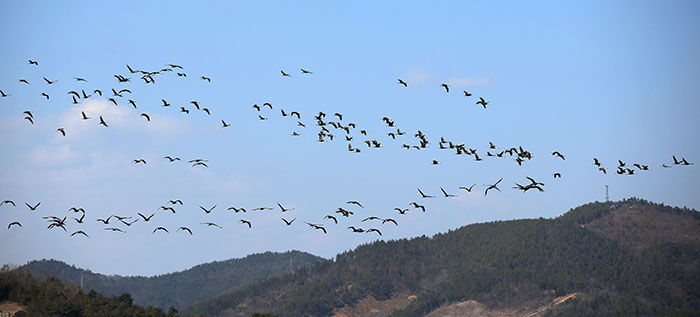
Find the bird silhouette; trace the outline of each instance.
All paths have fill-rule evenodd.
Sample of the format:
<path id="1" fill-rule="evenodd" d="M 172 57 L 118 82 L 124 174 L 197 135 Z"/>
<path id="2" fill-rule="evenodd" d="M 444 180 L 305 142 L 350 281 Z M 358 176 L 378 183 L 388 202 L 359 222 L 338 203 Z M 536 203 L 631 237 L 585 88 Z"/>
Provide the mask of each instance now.
<path id="1" fill-rule="evenodd" d="M 244 224 L 247 224 L 249 228 L 252 228 L 252 226 L 251 222 L 247 221 L 248 220 L 241 219 L 240 222 Z"/>
<path id="2" fill-rule="evenodd" d="M 65 138 L 66 135 L 65 128 L 58 128 L 56 131 L 61 133 Z"/>
<path id="3" fill-rule="evenodd" d="M 43 77 L 43 79 L 46 83 L 50 85 L 54 84 L 59 80 L 54 80 L 52 81 L 48 79 L 45 77 Z"/>
<path id="4" fill-rule="evenodd" d="M 9 230 L 11 226 L 16 225 L 20 227 L 22 227 L 21 223 L 17 221 L 9 223 L 7 229 L 8 227 L 8 231 Z"/>
<path id="5" fill-rule="evenodd" d="M 478 105 L 482 105 L 485 110 L 487 106 L 490 103 L 483 98 L 484 97 L 479 97 L 480 100 L 475 103 Z"/>
<path id="6" fill-rule="evenodd" d="M 469 187 L 459 187 L 459 189 L 462 189 L 468 192 L 472 192 L 471 191 L 476 184 L 474 184 Z"/>
<path id="7" fill-rule="evenodd" d="M 153 231 L 152 234 L 156 233 L 155 232 L 160 230 L 161 231 L 166 231 L 164 232 L 169 233 L 167 229 L 163 227 L 159 226 L 160 227 L 156 227 Z"/>
<path id="8" fill-rule="evenodd" d="M 313 74 L 313 72 L 306 70 L 302 68 L 301 69 L 301 73 L 306 74 Z"/>
<path id="9" fill-rule="evenodd" d="M 81 234 L 84 235 L 84 236 L 89 238 L 89 234 L 88 236 L 84 231 L 80 230 L 78 231 L 76 231 L 71 234 L 71 236 L 73 236 L 77 234 Z"/>
<path id="10" fill-rule="evenodd" d="M 364 229 L 360 228 L 357 228 L 353 226 L 350 226 L 346 228 L 353 230 L 352 231 L 355 233 L 361 233 L 365 232 Z"/>
<path id="11" fill-rule="evenodd" d="M 151 218 L 156 214 L 154 213 L 147 217 L 144 215 L 140 213 L 136 213 L 141 217 L 142 217 L 145 222 L 147 222 L 151 220 Z"/>
<path id="12" fill-rule="evenodd" d="M 465 90 L 463 92 L 465 97 L 468 97 L 473 95 Z"/>
<path id="13" fill-rule="evenodd" d="M 180 231 L 186 231 L 191 235 L 193 234 L 191 230 L 187 227 L 182 226 L 180 227 L 176 230 L 176 233 Z"/>
<path id="14" fill-rule="evenodd" d="M 173 214 L 176 213 L 175 209 L 171 207 L 165 206 L 160 206 L 159 209 L 163 209 L 165 211 L 171 211 Z"/>
<path id="15" fill-rule="evenodd" d="M 501 190 L 496 186 L 502 181 L 503 178 L 500 178 L 497 182 L 491 185 L 486 185 L 488 186 L 485 191 L 485 197 L 490 189 L 495 189 L 499 191 Z"/>
<path id="16" fill-rule="evenodd" d="M 146 164 L 147 164 L 146 160 L 144 159 L 134 159 L 132 162 L 132 164 L 137 164 L 141 163 L 145 165 Z"/>
<path id="17" fill-rule="evenodd" d="M 0 91 L 0 97 L 6 97 L 11 96 L 11 94 L 7 94 L 1 90 Z"/>
<path id="18" fill-rule="evenodd" d="M 38 62 L 30 59 L 29 61 L 28 59 L 28 64 L 38 66 Z"/>
<path id="19" fill-rule="evenodd" d="M 551 155 L 556 156 L 562 159 L 563 160 L 565 160 L 564 154 L 563 156 L 560 152 L 556 151 L 555 151 L 551 153 L 553 154 Z"/>
<path id="20" fill-rule="evenodd" d="M 291 75 L 287 73 L 282 70 L 281 69 L 281 73 L 283 77 L 291 77 Z"/>
<path id="21" fill-rule="evenodd" d="M 422 197 L 423 198 L 434 198 L 435 196 L 428 195 L 424 194 L 418 187 L 418 190 L 420 194 Z"/>
<path id="22" fill-rule="evenodd" d="M 104 229 L 105 230 L 116 232 L 126 233 L 127 232 L 123 230 L 118 228 L 109 227 Z"/>
<path id="23" fill-rule="evenodd" d="M 285 212 L 290 211 L 295 209 L 293 208 L 289 209 L 285 208 L 279 203 L 277 203 L 277 204 L 281 210 L 281 212 Z"/>
<path id="24" fill-rule="evenodd" d="M 205 223 L 201 223 L 199 224 L 204 224 L 208 226 L 209 227 L 213 226 L 217 227 L 221 229 L 223 229 L 222 227 L 215 223 L 211 222 L 203 222 Z"/>
<path id="25" fill-rule="evenodd" d="M 382 235 L 381 231 L 375 228 L 371 228 L 371 229 L 366 230 L 366 233 L 374 232 L 378 233 L 381 237 Z"/>
<path id="26" fill-rule="evenodd" d="M 143 117 L 149 122 L 151 121 L 150 116 L 146 113 L 141 113 L 140 116 Z"/>
<path id="27" fill-rule="evenodd" d="M 287 221 L 285 218 L 281 218 L 285 223 L 287 226 L 291 226 L 292 224 L 296 219 L 297 218 L 292 219 L 291 221 Z"/>
<path id="28" fill-rule="evenodd" d="M 346 204 L 353 204 L 358 206 L 362 208 L 364 208 L 361 203 L 358 202 L 358 201 L 350 200 L 352 201 L 347 201 Z"/>
<path id="29" fill-rule="evenodd" d="M 386 219 L 382 219 L 382 225 L 387 222 L 391 222 L 398 226 L 398 224 L 394 219 L 388 218 L 384 218 Z"/>
<path id="30" fill-rule="evenodd" d="M 232 126 L 230 125 L 232 124 L 228 124 L 223 120 L 221 120 L 222 124 L 223 129 L 224 128 Z"/>
<path id="31" fill-rule="evenodd" d="M 323 218 L 325 219 L 329 219 L 333 220 L 337 225 L 338 223 L 338 222 L 337 218 L 331 215 L 327 215 Z"/>
<path id="32" fill-rule="evenodd" d="M 448 92 L 449 94 L 449 85 L 448 85 L 444 83 L 440 85 L 444 88 L 445 88 L 447 94 Z"/>
<path id="33" fill-rule="evenodd" d="M 36 211 L 36 210 L 41 203 L 42 202 L 38 202 L 36 205 L 32 206 L 27 203 L 24 204 L 32 211 Z"/>
<path id="34" fill-rule="evenodd" d="M 14 201 L 10 200 L 5 200 L 1 202 L 0 201 L 0 206 L 2 206 L 4 204 L 10 204 L 14 206 L 12 207 L 16 207 L 16 203 L 15 205 Z"/>
<path id="35" fill-rule="evenodd" d="M 407 83 L 401 79 L 398 79 L 398 83 L 404 86 L 405 87 L 407 87 Z"/>
<path id="36" fill-rule="evenodd" d="M 207 209 L 203 207 L 200 205 L 199 207 L 207 214 L 211 213 L 216 206 L 217 205 L 215 205 L 209 209 Z"/>
<path id="37" fill-rule="evenodd" d="M 327 234 L 327 232 L 325 228 L 321 225 L 309 223 L 310 222 L 304 222 L 308 225 L 313 228 L 319 230 L 321 230 L 325 233 L 323 234 Z"/>
<path id="38" fill-rule="evenodd" d="M 457 196 L 452 194 L 448 194 L 441 186 L 440 188 L 442 192 L 445 197 L 446 198 L 453 197 L 457 197 Z"/>
<path id="39" fill-rule="evenodd" d="M 417 209 L 421 209 L 424 213 L 425 211 L 426 210 L 424 205 L 420 205 L 415 202 L 411 202 L 410 205 L 414 205 L 412 206 Z"/>
<path id="40" fill-rule="evenodd" d="M 104 120 L 102 116 L 99 117 L 100 121 L 99 124 L 104 126 L 107 127 L 108 127 L 107 123 Z"/>
<path id="41" fill-rule="evenodd" d="M 211 78 L 205 76 L 201 76 L 200 79 L 204 80 L 210 83 L 211 82 Z"/>
<path id="42" fill-rule="evenodd" d="M 43 92 L 42 91 L 41 96 L 42 96 L 46 98 L 46 100 L 50 100 L 50 97 L 47 93 Z"/>
<path id="43" fill-rule="evenodd" d="M 557 172 L 558 173 L 555 173 L 553 174 L 553 178 L 561 178 L 561 174 Z"/>
<path id="44" fill-rule="evenodd" d="M 178 157 L 174 157 L 174 158 L 170 156 L 164 156 L 163 158 L 168 160 L 171 163 L 175 161 L 179 161 L 182 160 Z"/>
<path id="45" fill-rule="evenodd" d="M 101 219 L 99 218 L 95 220 L 101 222 L 106 225 L 110 223 L 109 222 L 112 217 L 111 214 L 108 218 L 104 219 Z"/>
<path id="46" fill-rule="evenodd" d="M 399 212 L 399 214 L 403 214 L 402 215 L 406 213 L 409 209 L 408 208 L 404 209 L 399 208 L 395 208 L 393 209 Z"/>

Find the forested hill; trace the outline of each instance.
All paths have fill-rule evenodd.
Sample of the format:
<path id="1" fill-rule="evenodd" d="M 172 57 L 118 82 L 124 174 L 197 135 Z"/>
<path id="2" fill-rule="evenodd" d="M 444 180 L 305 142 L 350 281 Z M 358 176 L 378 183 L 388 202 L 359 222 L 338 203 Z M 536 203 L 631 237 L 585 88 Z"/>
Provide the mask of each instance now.
<path id="1" fill-rule="evenodd" d="M 664 206 L 633 198 L 622 202 L 592 203 L 573 209 L 556 219 L 531 219 L 475 224 L 431 237 L 375 242 L 338 255 L 335 262 L 324 262 L 291 275 L 272 279 L 195 305 L 183 311 L 187 315 L 249 315 L 255 312 L 294 316 L 301 315 L 369 315 L 392 314 L 400 316 L 417 316 L 448 311 L 453 315 L 470 314 L 467 308 L 480 305 L 480 316 L 493 313 L 525 315 L 537 310 L 538 314 L 573 315 L 627 315 L 700 314 L 700 215 L 694 210 Z M 570 300 L 560 304 L 554 299 L 564 295 Z"/>
<path id="2" fill-rule="evenodd" d="M 307 253 L 296 251 L 290 251 L 283 253 L 277 253 L 269 252 L 250 255 L 244 258 L 219 261 L 198 265 L 184 271 L 151 277 L 128 277 L 100 274 L 68 265 L 60 261 L 52 260 L 32 261 L 21 267 L 22 270 L 27 270 L 36 275 L 50 274 L 65 282 L 71 282 L 79 285 L 81 278 L 85 289 L 92 290 L 110 296 L 128 293 L 132 296 L 134 303 L 145 306 L 150 305 L 166 310 L 172 307 L 179 309 L 187 307 L 196 302 L 208 299 L 275 277 L 290 273 L 290 264 L 292 271 L 317 263 L 328 261 Z"/>

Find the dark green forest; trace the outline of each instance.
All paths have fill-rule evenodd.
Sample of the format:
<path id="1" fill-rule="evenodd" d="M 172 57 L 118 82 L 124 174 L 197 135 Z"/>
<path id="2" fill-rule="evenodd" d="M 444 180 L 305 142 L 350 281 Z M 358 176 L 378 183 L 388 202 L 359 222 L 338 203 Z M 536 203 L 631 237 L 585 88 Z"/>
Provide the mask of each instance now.
<path id="1" fill-rule="evenodd" d="M 21 268 L 37 275 L 50 274 L 63 281 L 79 285 L 82 277 L 83 285 L 86 290 L 93 290 L 109 296 L 113 296 L 128 292 L 133 298 L 134 303 L 141 305 L 150 305 L 164 309 L 172 307 L 179 309 L 188 307 L 196 302 L 211 298 L 278 276 L 288 274 L 300 268 L 327 260 L 300 251 L 290 251 L 283 253 L 268 252 L 250 255 L 244 258 L 219 261 L 198 265 L 183 271 L 151 277 L 136 276 L 132 277 L 110 276 L 94 273 L 88 270 L 77 268 L 56 260 L 43 260 L 29 262 Z"/>
<path id="2" fill-rule="evenodd" d="M 57 278 L 50 275 L 36 276 L 19 268 L 11 271 L 0 273 L 0 302 L 9 301 L 23 305 L 26 309 L 15 314 L 16 317 L 23 316 L 178 316 L 178 312 L 174 309 L 170 309 L 167 314 L 161 309 L 150 306 L 144 307 L 133 304 L 132 297 L 127 293 L 112 297 L 102 295 L 94 291 L 85 292 L 76 285 L 63 282 Z"/>
<path id="3" fill-rule="evenodd" d="M 286 316 L 309 315 L 331 315 L 335 309 L 351 306 L 366 297 L 383 300 L 410 295 L 418 296 L 410 304 L 391 313 L 396 316 L 422 316 L 444 304 L 473 299 L 492 307 L 506 307 L 537 298 L 541 293 L 549 291 L 557 296 L 577 292 L 588 294 L 561 309 L 559 313 L 571 315 L 649 314 L 653 315 L 700 314 L 700 247 L 696 242 L 680 243 L 661 240 L 649 242 L 652 246 L 638 252 L 581 225 L 627 208 L 644 209 L 647 215 L 661 214 L 674 221 L 695 222 L 694 228 L 698 228 L 698 211 L 660 205 L 634 198 L 616 203 L 592 203 L 574 209 L 555 219 L 531 219 L 475 224 L 435 236 L 393 241 L 377 241 L 338 255 L 334 262 L 326 262 L 300 270 L 294 275 L 276 278 L 195 305 L 185 310 L 185 314 L 219 315 L 236 312 L 262 311 Z M 623 227 L 612 230 L 643 230 L 632 220 Z M 700 231 L 689 232 L 670 232 L 661 234 L 697 236 Z"/>

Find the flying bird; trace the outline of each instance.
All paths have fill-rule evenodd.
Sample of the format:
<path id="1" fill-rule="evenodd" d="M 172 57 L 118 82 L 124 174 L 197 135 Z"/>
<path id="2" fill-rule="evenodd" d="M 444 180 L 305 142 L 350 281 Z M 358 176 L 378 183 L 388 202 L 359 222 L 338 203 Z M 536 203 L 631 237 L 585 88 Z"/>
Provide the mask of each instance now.
<path id="1" fill-rule="evenodd" d="M 144 215 L 140 213 L 136 213 L 141 217 L 142 217 L 145 222 L 147 222 L 151 220 L 151 218 L 156 214 L 154 213 L 147 217 Z"/>
<path id="2" fill-rule="evenodd" d="M 20 227 L 22 227 L 21 223 L 16 221 L 15 222 L 11 222 L 8 226 L 8 231 L 12 225 L 16 225 Z"/>
<path id="3" fill-rule="evenodd" d="M 483 98 L 484 97 L 479 97 L 480 100 L 475 103 L 478 105 L 482 105 L 485 110 L 487 106 L 490 103 Z"/>
<path id="4" fill-rule="evenodd" d="M 99 117 L 100 121 L 99 124 L 104 126 L 107 127 L 108 127 L 107 123 L 104 120 L 102 116 Z"/>
<path id="5" fill-rule="evenodd" d="M 14 208 L 15 206 L 16 208 L 16 203 L 15 205 L 14 201 L 10 200 L 5 200 L 1 202 L 0 201 L 0 206 L 2 206 L 2 205 L 7 203 L 8 204 L 12 204 Z"/>
<path id="6" fill-rule="evenodd" d="M 232 124 L 228 124 L 223 120 L 221 120 L 223 127 L 224 128 L 232 126 L 230 125 Z"/>
<path id="7" fill-rule="evenodd" d="M 290 211 L 295 209 L 296 208 L 287 209 L 283 207 L 280 203 L 277 203 L 277 204 L 281 210 L 281 212 L 285 212 Z"/>
<path id="8" fill-rule="evenodd" d="M 375 228 L 370 228 L 372 229 L 368 229 L 366 232 L 366 233 L 375 232 L 379 234 L 381 237 L 382 233 L 380 232 L 381 231 Z"/>
<path id="9" fill-rule="evenodd" d="M 36 205 L 32 206 L 25 202 L 25 205 L 32 211 L 36 211 L 36 210 L 41 203 L 42 202 L 38 202 Z"/>
<path id="10" fill-rule="evenodd" d="M 474 184 L 469 187 L 459 187 L 459 189 L 462 189 L 468 192 L 471 192 L 472 188 L 477 184 Z"/>
<path id="11" fill-rule="evenodd" d="M 301 69 L 301 73 L 306 74 L 313 74 L 313 72 L 306 70 L 302 68 Z"/>
<path id="12" fill-rule="evenodd" d="M 182 226 L 180 227 L 176 230 L 176 233 L 180 231 L 186 231 L 191 235 L 192 235 L 192 231 L 189 228 Z"/>
<path id="13" fill-rule="evenodd" d="M 73 236 L 77 234 L 81 234 L 84 235 L 84 236 L 89 238 L 89 237 L 84 231 L 80 230 L 78 231 L 76 231 L 71 234 L 71 236 Z"/>
<path id="14" fill-rule="evenodd" d="M 422 197 L 423 198 L 434 198 L 435 196 L 428 195 L 424 194 L 418 187 L 418 190 L 420 194 Z"/>
<path id="15" fill-rule="evenodd" d="M 425 211 L 425 207 L 424 205 L 420 205 L 415 202 L 413 202 L 409 204 L 414 206 L 413 207 L 417 209 L 421 209 L 424 213 Z"/>
<path id="16" fill-rule="evenodd" d="M 502 181 L 503 178 L 500 178 L 497 182 L 491 185 L 486 185 L 488 186 L 485 191 L 485 197 L 490 189 L 495 189 L 499 191 L 501 190 L 496 186 Z"/>
<path id="17" fill-rule="evenodd" d="M 149 123 L 150 121 L 150 116 L 146 113 L 142 113 L 140 116 L 145 118 Z"/>
<path id="18" fill-rule="evenodd" d="M 217 205 L 215 205 L 209 209 L 207 209 L 203 207 L 200 205 L 199 207 L 207 214 L 211 213 L 216 206 Z"/>
<path id="19" fill-rule="evenodd" d="M 444 83 L 440 85 L 444 88 L 445 88 L 446 92 L 449 93 L 449 85 L 448 85 Z"/>
<path id="20" fill-rule="evenodd" d="M 248 220 L 241 219 L 240 222 L 244 224 L 247 224 L 249 228 L 252 228 L 252 226 L 251 222 L 247 221 Z"/>
<path id="21" fill-rule="evenodd" d="M 92 119 L 86 115 L 84 111 L 81 112 L 82 116 L 82 120 L 87 120 Z"/>
<path id="22" fill-rule="evenodd" d="M 401 79 L 398 79 L 398 83 L 404 86 L 405 87 L 407 87 L 407 83 Z"/>
<path id="23" fill-rule="evenodd" d="M 65 128 L 58 128 L 56 131 L 61 133 L 65 138 L 66 135 Z"/>
<path id="24" fill-rule="evenodd" d="M 152 234 L 153 234 L 157 231 L 161 230 L 162 231 L 166 231 L 164 232 L 169 233 L 167 229 L 163 227 L 159 227 L 161 226 L 157 227 L 153 230 Z"/>
<path id="25" fill-rule="evenodd" d="M 289 226 L 297 219 L 295 218 L 290 221 L 285 220 L 287 219 L 281 218 L 285 223 L 288 227 Z"/>
<path id="26" fill-rule="evenodd" d="M 208 82 L 211 82 L 211 78 L 205 76 L 201 76 L 200 79 L 205 80 Z"/>
<path id="27" fill-rule="evenodd" d="M 217 227 L 221 229 L 223 229 L 223 228 L 215 223 L 211 222 L 204 222 L 199 224 L 204 224 L 208 226 L 209 227 L 213 226 Z"/>
<path id="28" fill-rule="evenodd" d="M 42 78 L 47 82 L 47 84 L 51 85 L 56 83 L 59 80 L 54 80 L 52 81 L 48 79 L 45 77 Z"/>
<path id="29" fill-rule="evenodd" d="M 327 215 L 323 218 L 325 219 L 329 219 L 333 220 L 337 225 L 338 223 L 337 218 L 331 215 Z"/>
<path id="30" fill-rule="evenodd" d="M 357 201 L 351 200 L 353 201 L 347 201 L 346 204 L 353 204 L 358 206 L 362 208 L 365 208 Z"/>
<path id="31" fill-rule="evenodd" d="M 28 64 L 38 66 L 38 62 L 30 59 L 29 61 L 28 59 Z"/>
<path id="32" fill-rule="evenodd" d="M 111 214 L 108 218 L 104 219 L 99 219 L 101 218 L 96 219 L 96 221 L 103 222 L 103 224 L 107 225 L 112 217 Z"/>
<path id="33" fill-rule="evenodd" d="M 291 75 L 287 73 L 286 73 L 282 70 L 281 69 L 281 73 L 283 77 L 291 77 Z"/>
<path id="34" fill-rule="evenodd" d="M 448 194 L 441 186 L 440 188 L 442 192 L 445 197 L 446 198 L 453 197 L 457 197 L 457 196 L 452 194 Z"/>
<path id="35" fill-rule="evenodd" d="M 132 164 L 137 164 L 141 163 L 143 164 L 147 164 L 145 159 L 134 159 L 132 162 Z"/>
<path id="36" fill-rule="evenodd" d="M 556 151 L 555 151 L 551 154 L 554 156 L 556 156 L 562 159 L 563 160 L 565 160 L 564 154 L 563 156 L 560 152 Z"/>
<path id="37" fill-rule="evenodd" d="M 169 160 L 170 164 L 171 163 L 175 161 L 180 161 L 180 158 L 178 157 L 172 158 L 174 157 L 169 156 L 165 156 L 162 158 Z"/>

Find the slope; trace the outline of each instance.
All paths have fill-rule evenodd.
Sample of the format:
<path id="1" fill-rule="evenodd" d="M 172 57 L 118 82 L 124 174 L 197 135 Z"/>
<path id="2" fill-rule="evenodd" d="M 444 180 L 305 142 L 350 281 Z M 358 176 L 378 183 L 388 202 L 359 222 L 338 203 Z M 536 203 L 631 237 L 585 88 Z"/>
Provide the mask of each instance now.
<path id="1" fill-rule="evenodd" d="M 82 283 L 87 290 L 95 290 L 105 295 L 112 296 L 124 293 L 130 293 L 135 303 L 141 305 L 150 305 L 164 309 L 171 307 L 179 309 L 184 308 L 196 302 L 212 298 L 270 278 L 290 273 L 290 263 L 292 271 L 326 260 L 307 253 L 296 251 L 290 251 L 283 253 L 277 253 L 269 252 L 250 255 L 244 258 L 219 261 L 198 265 L 183 271 L 151 277 L 134 276 L 130 277 L 117 276 L 113 275 L 109 276 L 70 266 L 60 261 L 50 260 L 32 261 L 20 268 L 29 271 L 36 275 L 50 274 L 66 282 Z"/>
<path id="2" fill-rule="evenodd" d="M 555 219 L 529 219 L 468 225 L 459 229 L 430 237 L 375 242 L 338 255 L 335 262 L 326 262 L 285 277 L 274 279 L 189 307 L 184 314 L 231 315 L 240 313 L 267 312 L 285 315 L 381 315 L 391 313 L 409 316 L 425 315 L 438 308 L 472 299 L 494 310 L 527 313 L 561 296 L 574 293 L 582 293 L 547 313 L 567 310 L 579 314 L 643 313 L 656 314 L 700 311 L 700 276 L 697 269 L 700 252 L 698 240 L 700 222 L 697 211 L 653 204 L 636 198 L 615 203 L 592 203 L 574 209 Z M 640 209 L 638 221 L 630 222 L 607 220 L 621 213 Z M 648 223 L 645 217 L 667 218 L 669 226 L 642 226 L 634 224 Z M 631 232 L 649 239 L 639 239 L 639 246 L 631 239 L 619 241 L 618 236 L 629 236 Z M 611 235 L 604 232 L 626 232 L 620 235 Z"/>

